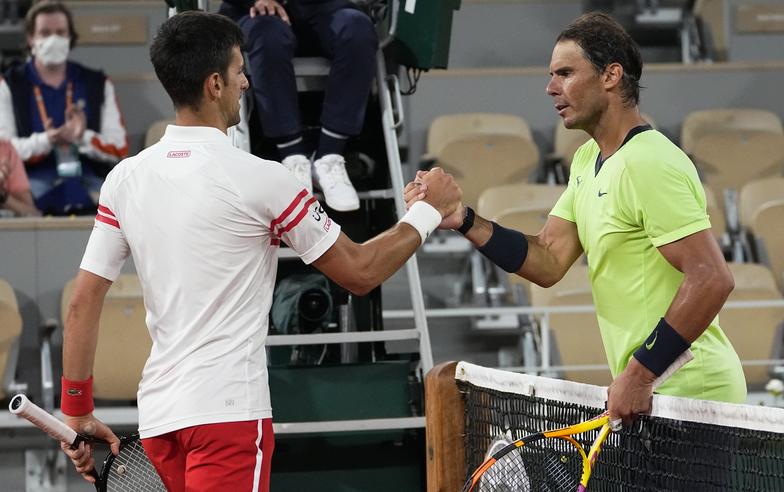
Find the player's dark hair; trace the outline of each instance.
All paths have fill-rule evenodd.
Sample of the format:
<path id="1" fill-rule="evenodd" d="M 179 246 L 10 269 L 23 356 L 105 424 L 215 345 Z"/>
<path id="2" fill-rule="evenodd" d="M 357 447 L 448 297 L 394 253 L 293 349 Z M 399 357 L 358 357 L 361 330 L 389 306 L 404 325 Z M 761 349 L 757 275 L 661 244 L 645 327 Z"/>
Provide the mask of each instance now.
<path id="1" fill-rule="evenodd" d="M 638 45 L 619 23 L 605 13 L 591 12 L 581 16 L 559 34 L 557 41 L 571 40 L 578 44 L 582 49 L 586 57 L 600 74 L 611 64 L 616 63 L 621 65 L 624 71 L 621 83 L 621 89 L 624 103 L 639 104 L 640 86 L 639 82 L 642 74 L 643 62 Z"/>
<path id="2" fill-rule="evenodd" d="M 78 33 L 76 32 L 72 14 L 68 8 L 59 1 L 43 0 L 34 4 L 27 12 L 25 16 L 25 31 L 27 36 L 31 37 L 35 34 L 36 21 L 39 14 L 49 14 L 60 13 L 64 14 L 67 20 L 70 38 L 70 48 L 74 47 L 78 38 Z"/>
<path id="3" fill-rule="evenodd" d="M 226 81 L 228 68 L 232 60 L 233 47 L 242 47 L 244 40 L 243 34 L 239 27 L 230 19 L 221 15 L 197 11 L 187 11 L 171 17 L 161 25 L 150 49 L 150 57 L 157 76 L 176 108 L 187 107 L 198 108 L 202 99 L 203 83 L 210 75 L 217 73 Z"/>

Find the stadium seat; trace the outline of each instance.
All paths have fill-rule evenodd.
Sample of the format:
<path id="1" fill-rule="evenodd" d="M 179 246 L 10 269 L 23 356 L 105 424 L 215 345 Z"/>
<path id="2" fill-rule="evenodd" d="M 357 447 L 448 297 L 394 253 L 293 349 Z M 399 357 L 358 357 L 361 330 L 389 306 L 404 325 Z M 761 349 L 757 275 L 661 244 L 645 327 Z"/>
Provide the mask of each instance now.
<path id="1" fill-rule="evenodd" d="M 436 163 L 454 176 L 463 191 L 463 203 L 476 208 L 479 196 L 485 189 L 503 184 L 528 181 L 529 176 L 539 165 L 539 152 L 537 146 L 527 138 L 515 135 L 488 134 L 466 136 L 449 142 L 436 154 Z"/>
<path id="2" fill-rule="evenodd" d="M 784 319 L 784 307 L 740 308 L 730 309 L 725 306 L 721 311 L 719 317 L 720 325 L 742 360 L 765 360 L 773 358 L 776 347 L 781 342 L 775 340 L 778 326 Z M 782 295 L 777 289 L 771 271 L 763 265 L 748 263 L 730 263 L 729 266 L 735 280 L 735 287 L 727 301 L 737 301 L 782 300 Z M 743 366 L 749 388 L 760 390 L 770 379 L 769 366 L 765 365 Z"/>
<path id="3" fill-rule="evenodd" d="M 0 399 L 5 398 L 8 389 L 6 383 L 13 380 L 16 367 L 16 354 L 15 352 L 18 348 L 17 343 L 21 334 L 22 328 L 22 319 L 19 310 L 16 297 L 13 289 L 7 281 L 0 279 L 0 373 L 3 383 L 0 387 Z"/>
<path id="4" fill-rule="evenodd" d="M 158 142 L 164 134 L 167 126 L 176 122 L 172 119 L 163 119 L 155 122 L 151 124 L 147 131 L 145 135 L 144 148 L 147 148 L 154 144 Z"/>
<path id="5" fill-rule="evenodd" d="M 707 213 L 709 216 L 712 228 L 711 229 L 714 236 L 720 244 L 723 244 L 723 236 L 727 231 L 727 227 L 725 215 L 720 201 L 716 197 L 716 195 L 709 186 L 704 186 L 704 189 L 706 197 L 706 203 Z"/>
<path id="6" fill-rule="evenodd" d="M 99 335 L 94 366 L 94 395 L 96 399 L 115 400 L 135 400 L 144 364 L 150 352 L 152 344 L 145 322 L 145 311 L 140 283 L 136 274 L 122 274 L 112 285 L 105 299 L 101 315 Z M 61 308 L 64 316 L 72 293 L 74 280 L 66 283 L 61 300 Z"/>
<path id="7" fill-rule="evenodd" d="M 529 234 L 537 234 L 543 227 L 553 207 L 567 186 L 524 183 L 517 183 L 489 188 L 481 193 L 478 203 L 477 212 L 483 217 L 495 221 L 504 226 Z M 508 274 L 509 284 L 522 286 L 527 298 L 530 299 L 530 282 L 515 274 Z"/>
<path id="8" fill-rule="evenodd" d="M 426 149 L 428 155 L 435 156 L 445 145 L 454 140 L 471 135 L 511 135 L 522 136 L 533 141 L 532 133 L 528 124 L 524 119 L 516 115 L 497 113 L 461 113 L 439 116 L 433 120 L 428 130 Z"/>
<path id="9" fill-rule="evenodd" d="M 770 265 L 779 288 L 784 292 L 784 177 L 773 177 L 747 183 L 741 190 L 739 201 L 741 223 L 755 238 L 758 255 L 761 261 Z"/>
<path id="10" fill-rule="evenodd" d="M 717 131 L 759 131 L 777 134 L 784 134 L 781 118 L 775 113 L 765 110 L 742 108 L 725 108 L 694 111 L 688 114 L 682 124 L 680 143 L 681 148 L 688 154 L 693 154 L 697 141 L 706 134 Z"/>
<path id="11" fill-rule="evenodd" d="M 578 148 L 591 138 L 584 130 L 566 129 L 561 118 L 555 123 L 554 142 L 554 150 L 550 157 L 568 170 L 570 168 L 573 157 Z M 656 128 L 657 126 L 654 120 L 648 114 L 642 113 L 641 115 L 652 127 Z"/>
<path id="12" fill-rule="evenodd" d="M 761 131 L 746 130 L 722 131 L 707 132 L 699 138 L 694 145 L 693 156 L 695 164 L 701 172 L 704 181 L 713 188 L 714 192 L 721 193 L 725 190 L 739 191 L 747 182 L 771 176 L 781 176 L 784 169 L 784 135 Z"/>
<path id="13" fill-rule="evenodd" d="M 595 312 L 549 314 L 549 325 L 553 345 L 557 351 L 558 360 L 553 360 L 553 364 L 564 365 L 607 365 L 607 360 L 599 329 Z M 587 266 L 575 263 L 561 281 L 549 288 L 544 288 L 531 284 L 531 305 L 537 307 L 576 306 L 593 305 L 593 301 Z M 564 379 L 599 385 L 608 385 L 613 381 L 609 368 L 598 370 L 573 370 L 561 371 Z"/>

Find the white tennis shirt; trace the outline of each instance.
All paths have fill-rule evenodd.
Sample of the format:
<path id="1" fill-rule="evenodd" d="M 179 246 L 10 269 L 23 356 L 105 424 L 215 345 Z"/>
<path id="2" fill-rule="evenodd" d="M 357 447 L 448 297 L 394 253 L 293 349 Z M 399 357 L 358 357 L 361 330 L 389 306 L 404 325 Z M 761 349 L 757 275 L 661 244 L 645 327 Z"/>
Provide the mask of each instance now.
<path id="1" fill-rule="evenodd" d="M 263 160 L 234 148 L 226 135 L 214 128 L 169 126 L 160 142 L 115 166 L 101 190 L 99 211 L 80 268 L 113 281 L 131 253 L 143 290 L 147 324 L 153 343 L 138 390 L 139 430 L 143 439 L 199 424 L 250 420 L 272 417 L 264 346 L 277 270 L 277 249 L 282 239 L 308 264 L 320 257 L 338 238 L 340 227 L 329 219 L 320 205 L 281 164 Z"/>

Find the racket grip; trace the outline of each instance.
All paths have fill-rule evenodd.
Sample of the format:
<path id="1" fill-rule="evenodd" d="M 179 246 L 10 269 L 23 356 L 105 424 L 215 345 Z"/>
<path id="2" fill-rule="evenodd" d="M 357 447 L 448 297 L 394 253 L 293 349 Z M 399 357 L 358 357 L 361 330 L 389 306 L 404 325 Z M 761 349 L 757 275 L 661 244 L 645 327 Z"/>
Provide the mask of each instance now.
<path id="1" fill-rule="evenodd" d="M 86 440 L 67 425 L 50 414 L 32 402 L 24 394 L 19 394 L 13 397 L 9 405 L 9 409 L 12 414 L 23 417 L 58 441 L 64 442 L 74 449 L 78 448 L 79 443 Z"/>
<path id="2" fill-rule="evenodd" d="M 655 390 L 668 379 L 677 371 L 687 363 L 694 359 L 694 353 L 689 349 L 687 349 L 653 382 L 653 389 Z"/>

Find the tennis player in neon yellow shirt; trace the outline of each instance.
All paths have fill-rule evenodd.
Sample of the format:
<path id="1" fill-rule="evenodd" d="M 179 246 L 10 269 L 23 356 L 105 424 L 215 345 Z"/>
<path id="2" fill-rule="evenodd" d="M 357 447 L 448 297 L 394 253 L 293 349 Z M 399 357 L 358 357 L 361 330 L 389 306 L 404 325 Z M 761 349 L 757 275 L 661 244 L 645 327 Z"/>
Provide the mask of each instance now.
<path id="1" fill-rule="evenodd" d="M 559 35 L 550 63 L 551 78 L 546 88 L 566 128 L 585 130 L 593 138 L 578 150 L 573 160 L 568 187 L 552 211 L 542 231 L 535 235 L 524 235 L 478 216 L 466 206 L 444 220 L 439 227 L 454 229 L 466 236 L 485 256 L 504 269 L 548 288 L 560 280 L 580 255 L 586 254 L 601 333 L 614 380 L 607 394 L 611 419 L 629 421 L 638 413 L 649 411 L 653 380 L 689 347 L 696 357 L 657 390 L 664 394 L 732 402 L 745 402 L 746 386 L 739 358 L 719 326 L 717 315 L 735 284 L 710 228 L 704 192 L 693 164 L 683 152 L 643 120 L 638 107 L 642 61 L 638 47 L 620 25 L 605 14 L 593 13 L 580 17 Z M 404 189 L 408 204 L 427 196 L 427 186 L 415 180 Z"/>

